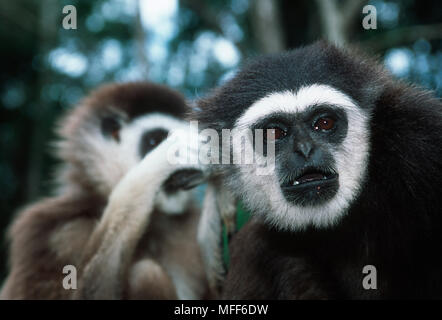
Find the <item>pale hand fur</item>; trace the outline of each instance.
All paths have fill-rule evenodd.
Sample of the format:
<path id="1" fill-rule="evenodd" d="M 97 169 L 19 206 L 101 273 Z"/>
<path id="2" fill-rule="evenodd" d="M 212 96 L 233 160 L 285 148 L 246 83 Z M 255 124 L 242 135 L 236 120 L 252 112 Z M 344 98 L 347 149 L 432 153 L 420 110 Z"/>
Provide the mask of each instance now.
<path id="1" fill-rule="evenodd" d="M 220 295 L 222 285 L 226 272 L 223 261 L 222 224 L 224 224 L 229 239 L 235 230 L 236 224 L 236 200 L 232 193 L 219 181 L 211 180 L 208 184 L 203 204 L 202 214 L 198 228 L 198 242 L 200 246 L 210 290 L 217 295 Z"/>
<path id="2" fill-rule="evenodd" d="M 77 290 L 77 298 L 96 299 L 120 298 L 122 294 L 123 283 L 119 283 L 129 271 L 132 279 L 136 279 L 137 263 L 130 271 L 128 269 L 137 246 L 150 221 L 151 215 L 154 211 L 156 197 L 166 179 L 174 172 L 180 169 L 189 168 L 202 169 L 198 164 L 191 165 L 184 162 L 180 164 L 170 164 L 167 158 L 167 153 L 176 141 L 172 137 L 167 139 L 149 154 L 135 167 L 128 172 L 112 191 L 107 206 L 101 219 L 87 243 L 83 262 L 85 266 L 80 283 L 85 285 Z M 161 266 L 155 264 L 156 277 L 165 279 L 170 282 L 169 278 Z M 107 281 L 93 281 L 98 275 Z M 144 261 L 144 264 L 152 265 L 152 261 Z"/>

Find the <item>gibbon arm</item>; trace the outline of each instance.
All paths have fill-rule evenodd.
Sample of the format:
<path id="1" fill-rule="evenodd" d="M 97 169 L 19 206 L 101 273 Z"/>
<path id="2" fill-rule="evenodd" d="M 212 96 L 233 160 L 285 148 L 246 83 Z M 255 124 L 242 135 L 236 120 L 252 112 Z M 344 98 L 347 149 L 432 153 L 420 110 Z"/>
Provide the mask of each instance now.
<path id="1" fill-rule="evenodd" d="M 120 181 L 110 195 L 108 204 L 101 219 L 90 238 L 86 246 L 83 261 L 84 268 L 82 274 L 79 290 L 77 290 L 76 298 L 83 299 L 120 299 L 123 295 L 132 258 L 137 245 L 148 225 L 155 206 L 155 198 L 164 183 L 171 174 L 181 169 L 187 169 L 191 165 L 182 165 L 170 164 L 167 158 L 167 153 L 172 144 L 172 139 L 167 139 L 149 154 Z M 165 280 L 165 286 L 172 286 L 171 281 L 156 263 L 152 274 L 156 274 L 158 281 Z M 150 261 L 146 265 L 153 265 Z"/>
<path id="2" fill-rule="evenodd" d="M 219 296 L 226 271 L 223 262 L 222 227 L 223 222 L 229 238 L 233 233 L 235 229 L 236 207 L 236 200 L 231 192 L 218 181 L 211 180 L 208 184 L 203 204 L 202 214 L 198 229 L 198 240 L 201 250 L 210 289 L 217 296 Z"/>

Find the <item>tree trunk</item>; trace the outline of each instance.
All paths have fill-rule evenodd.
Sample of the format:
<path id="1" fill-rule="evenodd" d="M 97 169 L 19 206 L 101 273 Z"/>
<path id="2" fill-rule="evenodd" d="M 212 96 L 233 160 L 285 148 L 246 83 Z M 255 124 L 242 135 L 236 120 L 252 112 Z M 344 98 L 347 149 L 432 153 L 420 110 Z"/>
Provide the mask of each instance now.
<path id="1" fill-rule="evenodd" d="M 283 28 L 281 24 L 281 20 L 278 3 L 274 0 L 253 0 L 251 7 L 251 20 L 253 31 L 253 36 L 257 44 L 259 51 L 263 53 L 271 53 L 283 51 L 286 48 Z"/>

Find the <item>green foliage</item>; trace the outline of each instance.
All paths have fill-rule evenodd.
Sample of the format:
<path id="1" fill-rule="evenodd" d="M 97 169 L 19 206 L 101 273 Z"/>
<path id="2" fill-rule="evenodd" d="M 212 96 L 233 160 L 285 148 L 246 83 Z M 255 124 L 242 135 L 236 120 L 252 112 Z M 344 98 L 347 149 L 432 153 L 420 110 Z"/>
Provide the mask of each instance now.
<path id="1" fill-rule="evenodd" d="M 251 218 L 250 213 L 246 210 L 245 209 L 241 202 L 238 202 L 237 208 L 236 219 L 236 231 L 240 230 L 247 222 Z M 228 247 L 230 239 L 228 237 L 225 226 L 223 225 L 222 239 L 223 247 L 223 260 L 226 267 L 230 266 L 229 265 L 230 260 L 229 251 L 229 247 Z"/>

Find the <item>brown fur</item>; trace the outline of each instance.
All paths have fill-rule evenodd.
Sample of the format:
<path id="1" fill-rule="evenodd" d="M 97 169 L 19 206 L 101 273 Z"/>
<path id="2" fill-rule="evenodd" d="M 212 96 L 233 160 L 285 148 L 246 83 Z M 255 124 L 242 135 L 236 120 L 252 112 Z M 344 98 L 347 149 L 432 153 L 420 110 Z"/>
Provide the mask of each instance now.
<path id="1" fill-rule="evenodd" d="M 58 155 L 64 163 L 56 178 L 61 186 L 53 197 L 40 201 L 20 212 L 13 222 L 8 233 L 10 245 L 10 272 L 0 294 L 0 299 L 59 299 L 82 298 L 173 298 L 177 298 L 176 285 L 183 279 L 190 283 L 195 297 L 203 297 L 207 288 L 196 238 L 196 229 L 200 213 L 190 204 L 185 213 L 178 215 L 168 215 L 155 209 L 146 209 L 145 216 L 152 215 L 146 224 L 133 225 L 126 229 L 124 225 L 116 230 L 115 237 L 136 229 L 140 236 L 127 235 L 128 246 L 123 248 L 116 275 L 108 271 L 106 262 L 110 258 L 99 250 L 106 247 L 105 241 L 112 242 L 106 236 L 113 233 L 106 229 L 102 229 L 103 213 L 108 206 L 111 192 L 126 173 L 123 169 L 114 185 L 93 175 L 95 166 L 99 167 L 102 163 L 94 163 L 95 158 L 87 156 L 91 154 L 100 154 L 101 149 L 95 150 L 82 139 L 94 135 L 103 115 L 117 113 L 128 121 L 150 112 L 161 112 L 180 118 L 186 110 L 184 101 L 180 95 L 166 88 L 148 83 L 134 83 L 106 86 L 93 93 L 68 114 L 59 125 L 61 140 L 58 144 Z M 76 265 L 79 290 L 65 290 L 61 284 L 65 276 L 62 272 L 64 265 Z M 111 290 L 94 295 L 94 288 L 104 283 L 111 285 Z M 130 225 L 131 207 L 123 203 L 128 218 L 126 222 Z M 137 190 L 151 194 L 156 190 Z M 91 261 L 103 262 L 93 267 Z"/>

